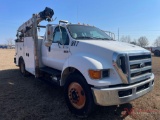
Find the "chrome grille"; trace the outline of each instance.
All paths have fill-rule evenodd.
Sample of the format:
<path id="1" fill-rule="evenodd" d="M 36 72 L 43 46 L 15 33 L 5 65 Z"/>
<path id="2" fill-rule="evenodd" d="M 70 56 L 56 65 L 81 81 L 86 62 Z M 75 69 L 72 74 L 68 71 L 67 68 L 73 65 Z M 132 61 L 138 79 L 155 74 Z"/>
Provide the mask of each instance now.
<path id="1" fill-rule="evenodd" d="M 128 68 L 129 72 L 129 76 L 128 74 L 129 81 L 130 83 L 134 83 L 135 82 L 144 80 L 148 78 L 152 75 L 152 63 L 151 54 L 149 53 L 140 53 L 138 54 L 128 54 L 129 70 Z"/>
<path id="2" fill-rule="evenodd" d="M 140 81 L 147 80 L 150 76 L 151 78 L 152 72 L 152 63 L 151 54 L 150 52 L 146 52 L 140 51 L 141 52 L 133 53 L 114 53 L 113 56 L 113 64 L 115 69 L 119 75 L 122 80 L 122 82 L 127 84 L 128 83 L 134 83 Z"/>

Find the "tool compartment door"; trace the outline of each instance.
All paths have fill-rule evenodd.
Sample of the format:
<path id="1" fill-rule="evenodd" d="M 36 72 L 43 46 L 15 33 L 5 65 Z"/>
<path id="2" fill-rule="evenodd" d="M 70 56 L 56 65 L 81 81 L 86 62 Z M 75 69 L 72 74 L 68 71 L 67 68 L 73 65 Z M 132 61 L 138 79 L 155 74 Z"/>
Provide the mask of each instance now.
<path id="1" fill-rule="evenodd" d="M 23 45 L 25 43 L 21 42 L 16 42 L 15 47 L 15 53 L 16 61 L 16 65 L 19 65 L 19 58 L 24 56 L 24 52 Z"/>
<path id="2" fill-rule="evenodd" d="M 24 57 L 25 67 L 28 72 L 34 75 L 35 75 L 35 64 L 34 49 L 34 41 L 32 37 L 25 37 L 24 40 Z"/>

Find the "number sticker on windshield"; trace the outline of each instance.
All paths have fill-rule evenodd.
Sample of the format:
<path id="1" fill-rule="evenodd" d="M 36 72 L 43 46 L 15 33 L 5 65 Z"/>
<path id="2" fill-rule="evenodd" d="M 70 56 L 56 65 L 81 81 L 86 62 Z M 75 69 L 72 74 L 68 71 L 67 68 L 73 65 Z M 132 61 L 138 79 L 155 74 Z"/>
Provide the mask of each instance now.
<path id="1" fill-rule="evenodd" d="M 71 46 L 78 46 L 79 42 L 80 41 L 72 41 Z"/>

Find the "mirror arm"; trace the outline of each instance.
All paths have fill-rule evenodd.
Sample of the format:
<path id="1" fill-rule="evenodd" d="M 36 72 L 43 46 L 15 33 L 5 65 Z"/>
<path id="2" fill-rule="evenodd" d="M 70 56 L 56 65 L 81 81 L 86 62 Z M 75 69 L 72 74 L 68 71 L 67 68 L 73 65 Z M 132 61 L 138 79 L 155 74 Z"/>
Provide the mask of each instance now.
<path id="1" fill-rule="evenodd" d="M 59 25 L 60 34 L 61 38 L 59 39 L 62 39 L 62 33 L 60 26 L 60 22 Z M 62 43 L 63 47 L 64 49 L 64 43 Z"/>
<path id="2" fill-rule="evenodd" d="M 61 44 L 58 40 L 57 42 L 60 49 L 61 47 L 60 46 Z"/>

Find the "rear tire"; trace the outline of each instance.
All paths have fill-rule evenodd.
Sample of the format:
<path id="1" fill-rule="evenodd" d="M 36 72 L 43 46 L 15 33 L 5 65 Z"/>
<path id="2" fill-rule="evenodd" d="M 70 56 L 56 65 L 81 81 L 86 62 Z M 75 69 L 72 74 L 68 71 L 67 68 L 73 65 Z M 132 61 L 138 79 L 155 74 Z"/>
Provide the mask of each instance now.
<path id="1" fill-rule="evenodd" d="M 92 92 L 90 87 L 83 76 L 77 73 L 76 73 L 69 75 L 69 76 L 66 81 L 64 88 L 64 94 L 66 102 L 67 105 L 70 111 L 77 116 L 82 117 L 88 117 L 89 114 L 94 110 L 95 104 L 93 98 Z"/>
<path id="2" fill-rule="evenodd" d="M 26 77 L 30 74 L 26 71 L 25 67 L 25 64 L 23 59 L 20 59 L 20 61 L 19 65 L 20 71 L 22 75 L 22 76 Z"/>

